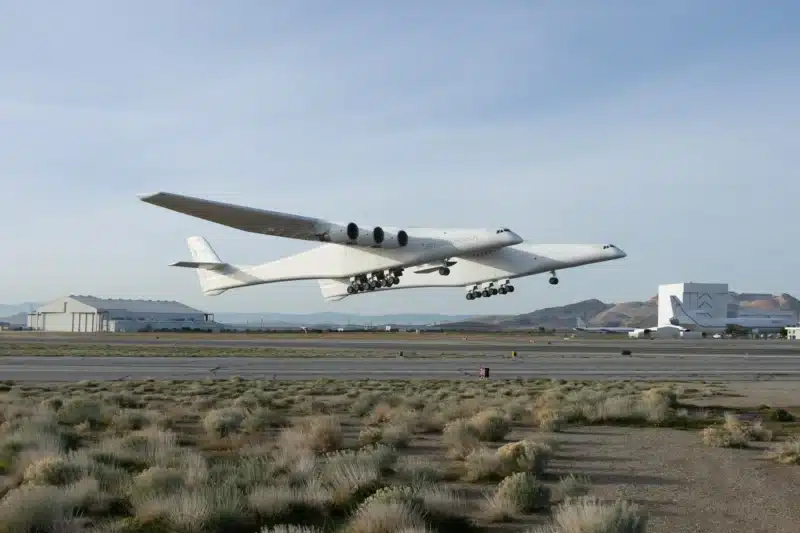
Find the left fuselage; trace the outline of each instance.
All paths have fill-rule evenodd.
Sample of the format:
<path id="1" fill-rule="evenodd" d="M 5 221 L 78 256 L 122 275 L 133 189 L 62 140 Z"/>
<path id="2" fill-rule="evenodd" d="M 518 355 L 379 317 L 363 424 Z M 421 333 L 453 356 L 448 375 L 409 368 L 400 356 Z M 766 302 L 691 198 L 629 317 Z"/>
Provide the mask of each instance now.
<path id="1" fill-rule="evenodd" d="M 225 290 L 238 287 L 293 280 L 346 278 L 394 268 L 407 268 L 470 254 L 483 254 L 522 242 L 518 235 L 508 230 L 424 229 L 408 229 L 409 241 L 407 246 L 399 248 L 383 248 L 327 243 L 310 250 L 257 266 L 235 267 L 209 274 L 208 281 L 215 290 Z"/>

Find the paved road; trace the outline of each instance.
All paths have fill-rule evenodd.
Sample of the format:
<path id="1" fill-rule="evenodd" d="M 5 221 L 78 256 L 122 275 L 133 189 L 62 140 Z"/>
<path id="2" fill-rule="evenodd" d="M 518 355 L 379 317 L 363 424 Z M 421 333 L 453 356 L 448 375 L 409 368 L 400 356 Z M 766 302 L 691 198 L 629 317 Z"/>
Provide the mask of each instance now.
<path id="1" fill-rule="evenodd" d="M 763 355 L 751 356 L 738 355 L 718 356 L 667 354 L 643 357 L 605 356 L 568 356 L 556 354 L 542 355 L 522 355 L 516 360 L 504 357 L 403 359 L 399 358 L 320 358 L 185 357 L 6 357 L 0 358 L 0 379 L 47 382 L 58 381 L 140 379 L 200 379 L 214 375 L 220 378 L 236 376 L 247 378 L 308 379 L 330 378 L 341 379 L 397 379 L 401 378 L 424 379 L 461 379 L 467 376 L 476 377 L 480 366 L 489 366 L 493 378 L 621 379 L 719 379 L 723 380 L 800 379 L 800 357 Z"/>
<path id="2" fill-rule="evenodd" d="M 142 339 L 105 337 L 100 340 L 90 337 L 28 337 L 0 338 L 0 349 L 3 342 L 13 343 L 78 344 L 173 346 L 218 347 L 250 347 L 387 351 L 426 352 L 509 352 L 513 350 L 520 352 L 601 354 L 618 354 L 624 349 L 630 349 L 635 354 L 652 354 L 671 353 L 728 355 L 737 354 L 757 355 L 762 354 L 800 356 L 800 342 L 784 341 L 707 339 L 699 340 L 667 340 L 621 339 L 608 340 L 580 338 L 566 340 L 533 342 L 529 339 L 506 339 L 502 338 L 461 340 L 456 338 L 440 339 L 395 339 L 291 338 L 271 338 L 267 336 L 260 338 L 224 339 L 220 340 L 187 338 L 178 340 L 146 338 Z"/>

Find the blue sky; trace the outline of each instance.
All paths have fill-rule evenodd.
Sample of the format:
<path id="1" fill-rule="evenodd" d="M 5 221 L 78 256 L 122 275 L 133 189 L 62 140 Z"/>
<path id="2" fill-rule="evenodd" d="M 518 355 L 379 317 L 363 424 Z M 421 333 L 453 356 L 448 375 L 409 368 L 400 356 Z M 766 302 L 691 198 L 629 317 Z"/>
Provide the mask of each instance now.
<path id="1" fill-rule="evenodd" d="M 609 302 L 648 298 L 660 284 L 684 281 L 728 282 L 733 290 L 800 293 L 796 247 L 800 97 L 800 3 L 785 0 L 763 3 L 738 0 L 640 2 L 632 0 L 405 2 L 294 0 L 214 2 L 210 0 L 45 2 L 0 0 L 0 215 L 4 228 L 4 260 L 0 265 L 0 302 L 45 301 L 68 293 L 174 299 L 212 311 L 512 313 L 596 297 Z M 143 204 L 135 195 L 159 189 L 314 216 L 394 226 L 511 227 L 532 243 L 616 243 L 629 254 L 627 259 L 563 272 L 556 288 L 543 275 L 519 281 L 514 295 L 467 303 L 460 289 L 422 289 L 323 302 L 315 281 L 240 289 L 215 298 L 201 296 L 194 272 L 166 266 L 188 256 L 184 238 L 195 234 L 207 237 L 225 261 L 256 264 L 309 248 L 307 243 L 247 234 Z"/>

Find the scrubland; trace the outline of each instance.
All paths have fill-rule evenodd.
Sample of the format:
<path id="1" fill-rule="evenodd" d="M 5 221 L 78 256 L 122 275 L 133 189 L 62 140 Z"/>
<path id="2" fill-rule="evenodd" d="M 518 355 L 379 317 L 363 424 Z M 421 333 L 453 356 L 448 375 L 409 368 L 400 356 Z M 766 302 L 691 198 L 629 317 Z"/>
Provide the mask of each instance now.
<path id="1" fill-rule="evenodd" d="M 723 387 L 710 384 L 473 380 L 278 381 L 233 379 L 224 380 L 117 382 L 82 382 L 56 385 L 0 383 L 0 533 L 81 532 L 137 533 L 330 532 L 354 533 L 519 531 L 549 533 L 632 533 L 677 531 L 699 524 L 702 531 L 790 531 L 800 518 L 766 495 L 764 479 L 752 480 L 762 512 L 754 517 L 765 529 L 748 526 L 749 509 L 724 497 L 754 499 L 738 479 L 708 490 L 708 483 L 727 483 L 714 477 L 739 460 L 736 476 L 749 471 L 742 461 L 763 461 L 757 475 L 784 476 L 787 486 L 797 485 L 800 456 L 796 422 L 791 411 L 762 406 L 750 410 L 710 405 L 694 407 L 695 398 L 725 400 Z M 661 475 L 688 478 L 679 482 L 640 474 L 649 465 Z M 734 524 L 723 522 L 729 516 L 740 516 Z M 794 494 L 774 496 L 796 502 Z M 705 493 L 692 492 L 699 482 Z"/>

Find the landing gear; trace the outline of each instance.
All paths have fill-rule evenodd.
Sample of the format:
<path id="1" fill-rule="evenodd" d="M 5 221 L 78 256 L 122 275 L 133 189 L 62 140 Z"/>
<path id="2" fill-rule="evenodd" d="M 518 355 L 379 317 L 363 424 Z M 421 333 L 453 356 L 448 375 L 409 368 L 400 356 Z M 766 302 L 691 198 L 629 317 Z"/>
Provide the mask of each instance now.
<path id="1" fill-rule="evenodd" d="M 556 285 L 559 283 L 559 279 L 557 278 L 555 270 L 554 270 L 552 271 L 551 272 L 551 276 L 549 279 L 549 283 L 552 285 Z"/>
<path id="2" fill-rule="evenodd" d="M 386 288 L 399 284 L 399 276 L 402 276 L 403 269 L 390 269 L 386 271 L 379 271 L 368 274 L 362 274 L 351 279 L 350 284 L 347 288 L 347 294 L 354 294 L 365 291 L 373 291 L 377 289 Z"/>
<path id="3" fill-rule="evenodd" d="M 450 270 L 449 267 L 440 267 L 438 271 L 440 275 L 445 276 L 449 275 L 450 274 Z"/>
<path id="4" fill-rule="evenodd" d="M 514 291 L 514 287 L 511 285 L 509 279 L 495 288 L 495 282 L 490 282 L 483 284 L 474 286 L 466 293 L 466 299 L 471 301 L 477 298 L 485 297 L 488 298 L 494 295 L 500 294 L 503 295 Z"/>

